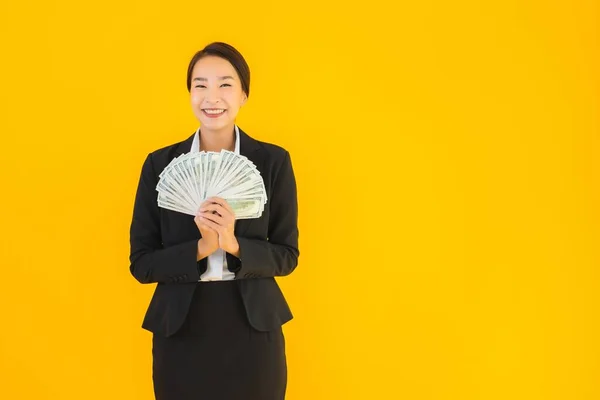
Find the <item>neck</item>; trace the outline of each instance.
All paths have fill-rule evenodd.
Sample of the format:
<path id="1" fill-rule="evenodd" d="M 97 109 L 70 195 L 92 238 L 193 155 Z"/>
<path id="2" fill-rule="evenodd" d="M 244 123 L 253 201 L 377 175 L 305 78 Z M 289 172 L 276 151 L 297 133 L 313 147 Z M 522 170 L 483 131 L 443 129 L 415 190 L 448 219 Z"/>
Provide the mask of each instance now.
<path id="1" fill-rule="evenodd" d="M 203 127 L 200 128 L 199 137 L 200 135 L 200 151 L 212 151 L 219 152 L 224 149 L 227 150 L 234 151 L 235 145 L 235 129 L 233 124 L 220 130 L 216 131 Z"/>

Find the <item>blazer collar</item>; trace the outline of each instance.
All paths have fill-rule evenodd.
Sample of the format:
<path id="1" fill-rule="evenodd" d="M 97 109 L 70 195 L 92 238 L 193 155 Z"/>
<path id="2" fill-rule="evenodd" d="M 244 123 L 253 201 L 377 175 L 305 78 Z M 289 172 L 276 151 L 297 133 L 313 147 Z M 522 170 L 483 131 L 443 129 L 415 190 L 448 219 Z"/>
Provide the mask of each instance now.
<path id="1" fill-rule="evenodd" d="M 260 148 L 258 141 L 254 139 L 246 133 L 238 126 L 239 133 L 240 137 L 240 154 L 246 156 Z M 195 133 L 195 130 L 187 139 L 181 142 L 177 145 L 176 156 L 181 154 L 190 152 Z"/>

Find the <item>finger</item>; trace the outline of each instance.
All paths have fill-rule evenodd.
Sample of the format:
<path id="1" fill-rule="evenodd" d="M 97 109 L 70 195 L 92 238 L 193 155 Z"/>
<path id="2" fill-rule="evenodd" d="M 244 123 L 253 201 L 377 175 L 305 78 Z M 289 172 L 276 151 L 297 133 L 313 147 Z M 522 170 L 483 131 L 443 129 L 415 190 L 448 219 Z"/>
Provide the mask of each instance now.
<path id="1" fill-rule="evenodd" d="M 223 217 L 230 216 L 234 217 L 234 215 L 230 208 L 228 209 L 220 205 L 215 203 L 199 209 L 199 213 L 206 212 L 215 212 L 219 214 L 219 215 Z"/>
<path id="2" fill-rule="evenodd" d="M 198 208 L 198 210 L 206 206 L 214 203 L 215 202 L 210 199 L 212 198 L 208 198 L 203 201 Z"/>
<path id="3" fill-rule="evenodd" d="M 221 230 L 229 232 L 229 231 L 233 232 L 235 227 L 235 221 L 233 218 L 229 217 L 223 217 L 216 214 L 207 214 L 206 217 L 209 221 L 210 220 L 218 225 Z"/>
<path id="4" fill-rule="evenodd" d="M 205 221 L 201 219 L 199 215 L 195 217 L 194 220 L 196 224 L 199 228 L 200 229 L 207 229 L 209 228 Z"/>
<path id="5" fill-rule="evenodd" d="M 226 200 L 223 200 L 223 202 L 222 206 L 233 216 L 235 216 L 234 210 L 232 208 Z"/>
<path id="6" fill-rule="evenodd" d="M 199 217 L 202 219 L 203 219 L 204 224 L 209 228 L 217 232 L 220 232 L 220 226 L 214 222 L 206 219 L 203 217 Z"/>
<path id="7" fill-rule="evenodd" d="M 230 215 L 230 217 L 231 221 L 235 221 L 235 213 L 234 211 L 228 202 L 224 199 L 220 197 L 219 197 L 214 196 L 208 199 L 213 202 L 213 206 L 218 207 L 214 208 L 221 216 L 225 217 L 226 215 Z M 218 208 L 219 206 L 222 208 Z"/>
<path id="8" fill-rule="evenodd" d="M 199 216 L 203 221 L 210 221 L 215 223 L 219 225 L 224 225 L 225 221 L 224 220 L 220 215 L 216 214 L 209 213 L 205 213 Z"/>
<path id="9" fill-rule="evenodd" d="M 209 201 L 214 204 L 217 204 L 226 209 L 228 208 L 228 204 L 226 200 L 222 198 L 217 196 L 214 196 L 207 199 L 207 201 Z"/>
<path id="10" fill-rule="evenodd" d="M 200 221 L 198 226 L 199 226 L 200 231 L 213 230 L 208 224 L 208 221 Z"/>
<path id="11" fill-rule="evenodd" d="M 211 211 L 215 211 L 222 207 L 218 204 L 214 203 L 209 203 L 211 204 L 207 204 L 199 208 L 199 212 Z"/>
<path id="12" fill-rule="evenodd" d="M 195 215 L 198 216 L 205 214 L 218 214 L 220 215 L 216 209 L 212 208 L 199 208 Z"/>

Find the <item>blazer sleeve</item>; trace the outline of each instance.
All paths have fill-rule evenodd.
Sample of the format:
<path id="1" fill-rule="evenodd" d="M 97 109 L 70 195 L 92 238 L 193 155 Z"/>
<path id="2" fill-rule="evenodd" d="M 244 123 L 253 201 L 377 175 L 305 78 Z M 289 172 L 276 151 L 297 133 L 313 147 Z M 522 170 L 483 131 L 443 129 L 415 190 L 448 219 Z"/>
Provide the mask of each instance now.
<path id="1" fill-rule="evenodd" d="M 130 273 L 141 283 L 169 283 L 198 282 L 202 269 L 206 270 L 206 257 L 197 262 L 197 239 L 188 241 L 164 248 L 161 237 L 159 208 L 157 202 L 157 193 L 156 189 L 157 177 L 153 164 L 151 152 L 146 158 L 142 168 L 135 198 L 132 221 L 130 227 Z"/>
<path id="2" fill-rule="evenodd" d="M 299 252 L 298 245 L 298 228 L 297 224 L 298 214 L 297 188 L 290 156 L 287 150 L 275 175 L 271 193 L 269 215 L 268 235 L 267 240 L 255 239 L 236 236 L 239 246 L 239 258 L 229 253 L 226 254 L 229 269 L 236 274 L 235 279 L 283 276 L 288 275 L 293 272 L 298 263 Z"/>

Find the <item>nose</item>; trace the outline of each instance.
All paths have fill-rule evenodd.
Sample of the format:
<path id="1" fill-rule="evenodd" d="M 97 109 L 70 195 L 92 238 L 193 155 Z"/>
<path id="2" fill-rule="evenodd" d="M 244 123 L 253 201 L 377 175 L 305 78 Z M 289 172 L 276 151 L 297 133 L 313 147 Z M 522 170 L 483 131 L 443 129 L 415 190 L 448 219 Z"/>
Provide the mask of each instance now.
<path id="1" fill-rule="evenodd" d="M 206 101 L 211 104 L 215 104 L 219 102 L 220 101 L 219 94 L 218 90 L 211 88 L 212 89 L 208 89 L 206 95 Z"/>

